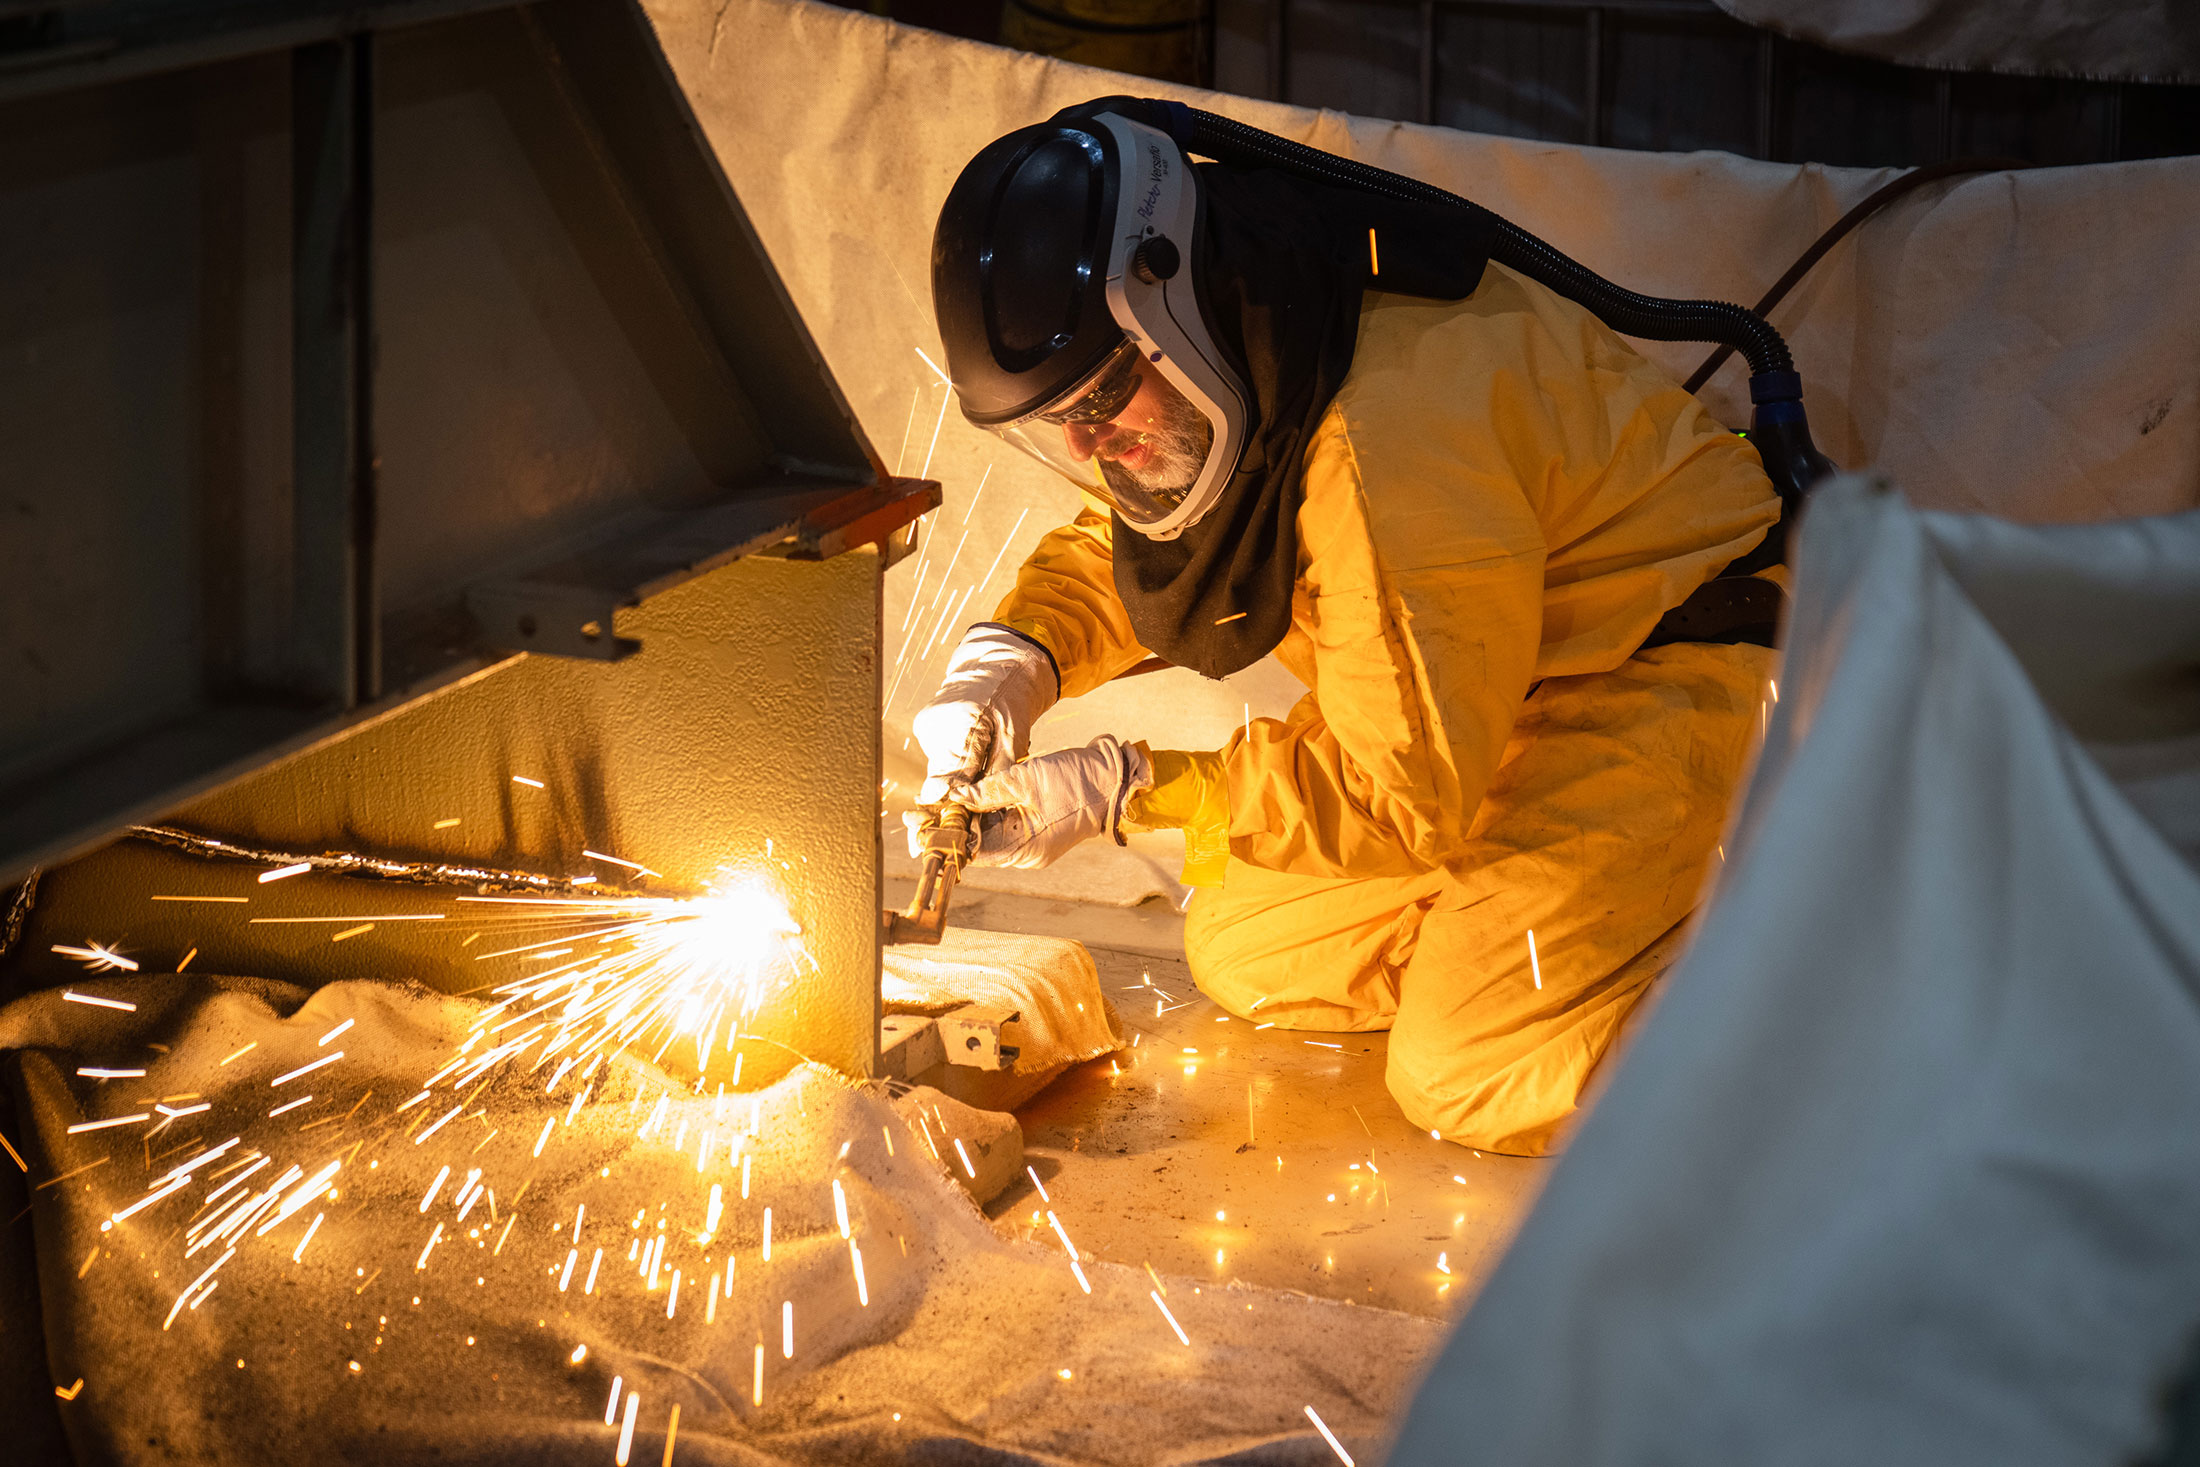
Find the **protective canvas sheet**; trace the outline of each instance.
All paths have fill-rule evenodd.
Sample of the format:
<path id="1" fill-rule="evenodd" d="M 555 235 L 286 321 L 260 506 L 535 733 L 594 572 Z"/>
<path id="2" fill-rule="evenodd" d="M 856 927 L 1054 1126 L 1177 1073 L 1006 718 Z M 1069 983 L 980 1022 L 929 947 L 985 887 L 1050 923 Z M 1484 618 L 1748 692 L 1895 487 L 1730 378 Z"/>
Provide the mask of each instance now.
<path id="1" fill-rule="evenodd" d="M 1777 716 L 1727 849 L 1730 862 L 1688 955 L 1513 1246 L 1419 1393 L 1393 1463 L 2045 1464 L 2131 1462 L 2158 1430 L 2159 1389 L 2183 1362 L 2200 1318 L 2200 869 L 2200 515 L 2051 529 L 1917 512 L 1885 489 L 1851 478 L 1827 490 L 1804 524 L 1797 605 Z"/>
<path id="2" fill-rule="evenodd" d="M 1304 1413 L 1310 1404 L 1351 1443 L 1370 1445 L 1436 1336 L 1430 1322 L 1270 1291 L 1169 1283 L 1164 1315 L 1146 1273 L 998 1237 L 883 1098 L 810 1064 L 756 1096 L 697 1094 L 682 1078 L 631 1057 L 613 1063 L 573 1102 L 523 1062 L 438 1087 L 432 1104 L 405 1104 L 474 1024 L 476 1004 L 368 982 L 338 982 L 309 995 L 286 985 L 185 974 L 99 977 L 21 998 L 0 1011 L 0 1055 L 33 1184 L 32 1231 L 46 1354 L 59 1404 L 21 1350 L 9 1353 L 10 1385 L 35 1388 L 22 1414 L 59 1412 L 77 1462 L 656 1464 L 907 1463 L 1314 1463 L 1332 1459 Z"/>
<path id="3" fill-rule="evenodd" d="M 1739 19 L 1838 50 L 1920 67 L 2147 82 L 2191 82 L 2200 78 L 2200 12 L 2184 0 L 2024 0 L 2020 3 L 1987 3 L 1983 0 L 1719 0 L 1720 7 Z"/>
<path id="4" fill-rule="evenodd" d="M 1173 87 L 913 30 L 850 9 L 777 0 L 646 0 L 679 79 L 835 375 L 892 468 L 942 480 L 948 502 L 930 521 L 925 550 L 888 572 L 886 747 L 889 804 L 905 801 L 922 776 L 907 721 L 931 692 L 960 629 L 990 614 L 1037 537 L 1075 512 L 1074 493 L 1051 473 L 960 420 L 941 375 L 928 281 L 931 226 L 952 179 L 983 143 L 1070 103 L 1116 92 L 1177 97 L 1324 148 L 1428 179 L 1493 207 L 1624 284 L 1664 294 L 1754 300 L 1829 223 L 1895 172 L 1766 164 L 1719 154 L 1659 155 L 1504 139 L 1343 116 Z M 1844 242 L 1772 316 L 1795 345 L 1818 443 L 1844 467 L 1878 466 L 1923 504 L 2045 522 L 2159 513 L 2200 504 L 2200 314 L 2166 304 L 2200 298 L 2200 252 L 2189 248 L 2190 220 L 2200 216 L 2200 158 L 1989 176 L 1923 189 Z M 1270 660 L 1219 683 L 1176 670 L 1119 681 L 1040 720 L 1036 748 L 1066 747 L 1105 732 L 1170 748 L 1216 748 L 1246 717 L 1279 716 L 1305 691 Z M 1154 834 L 1123 850 L 1091 842 L 1047 872 L 971 872 L 971 883 L 1123 903 L 1175 888 L 1180 838 Z M 1746 382 L 1730 363 L 1705 393 L 1724 422 L 1747 423 Z M 1651 358 L 1684 377 L 1706 348 L 1636 343 Z M 888 813 L 888 852 L 902 851 L 900 821 Z"/>

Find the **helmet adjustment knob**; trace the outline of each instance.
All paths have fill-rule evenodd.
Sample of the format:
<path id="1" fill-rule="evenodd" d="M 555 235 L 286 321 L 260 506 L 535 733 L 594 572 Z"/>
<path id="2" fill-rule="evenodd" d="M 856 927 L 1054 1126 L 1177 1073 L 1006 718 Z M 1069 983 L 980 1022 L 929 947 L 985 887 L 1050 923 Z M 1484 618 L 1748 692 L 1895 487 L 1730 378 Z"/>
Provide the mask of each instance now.
<path id="1" fill-rule="evenodd" d="M 1154 285 L 1173 277 L 1181 267 L 1180 251 L 1167 236 L 1155 235 L 1141 242 L 1132 257 L 1131 270 L 1136 277 L 1148 285 Z"/>

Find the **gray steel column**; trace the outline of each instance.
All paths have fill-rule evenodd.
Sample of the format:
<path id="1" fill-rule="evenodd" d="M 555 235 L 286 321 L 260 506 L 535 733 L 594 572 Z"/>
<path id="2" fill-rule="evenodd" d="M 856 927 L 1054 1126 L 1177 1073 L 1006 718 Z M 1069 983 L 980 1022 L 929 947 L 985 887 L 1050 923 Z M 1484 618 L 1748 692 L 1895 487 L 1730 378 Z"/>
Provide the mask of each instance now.
<path id="1" fill-rule="evenodd" d="M 372 37 L 357 35 L 296 48 L 292 66 L 293 218 L 293 661 L 298 689 L 316 702 L 353 707 L 379 695 L 378 617 L 374 583 L 371 296 Z"/>

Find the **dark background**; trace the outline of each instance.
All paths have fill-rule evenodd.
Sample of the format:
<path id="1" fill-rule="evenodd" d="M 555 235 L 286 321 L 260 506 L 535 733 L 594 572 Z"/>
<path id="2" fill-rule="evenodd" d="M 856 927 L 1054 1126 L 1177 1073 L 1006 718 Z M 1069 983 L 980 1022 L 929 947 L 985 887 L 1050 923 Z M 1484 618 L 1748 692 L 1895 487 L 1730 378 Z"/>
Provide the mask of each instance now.
<path id="1" fill-rule="evenodd" d="M 873 0 L 859 6 L 910 24 L 1251 96 L 1503 135 L 1658 151 L 1712 149 L 1769 160 L 1855 166 L 1910 166 L 1955 157 L 1997 156 L 2048 166 L 2200 153 L 2200 87 L 1932 71 L 1844 55 L 1744 26 L 1703 0 L 1265 0 Z"/>

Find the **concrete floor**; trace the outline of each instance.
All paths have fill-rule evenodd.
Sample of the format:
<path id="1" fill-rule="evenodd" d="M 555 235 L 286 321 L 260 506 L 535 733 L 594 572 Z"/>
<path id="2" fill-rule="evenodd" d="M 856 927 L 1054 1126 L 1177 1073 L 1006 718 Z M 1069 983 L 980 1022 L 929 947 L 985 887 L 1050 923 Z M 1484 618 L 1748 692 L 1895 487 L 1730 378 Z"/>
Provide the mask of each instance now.
<path id="1" fill-rule="evenodd" d="M 957 892 L 954 918 L 968 926 L 1073 937 L 1086 943 L 1135 1046 L 1071 1070 L 1020 1110 L 1027 1156 L 1052 1200 L 1044 1203 L 1027 1180 L 1009 1188 L 988 1210 L 1003 1230 L 1022 1236 L 1049 1231 L 1042 1210 L 1050 1205 L 1079 1247 L 1107 1260 L 1220 1284 L 1236 1280 L 1437 1317 L 1456 1313 L 1499 1257 L 1552 1163 L 1475 1154 L 1410 1127 L 1390 1101 L 1383 1080 L 1387 1036 L 1315 1034 L 1255 1026 L 1227 1015 L 1195 990 L 1181 956 L 1181 920 L 1160 903 L 1126 910 L 991 894 Z"/>

